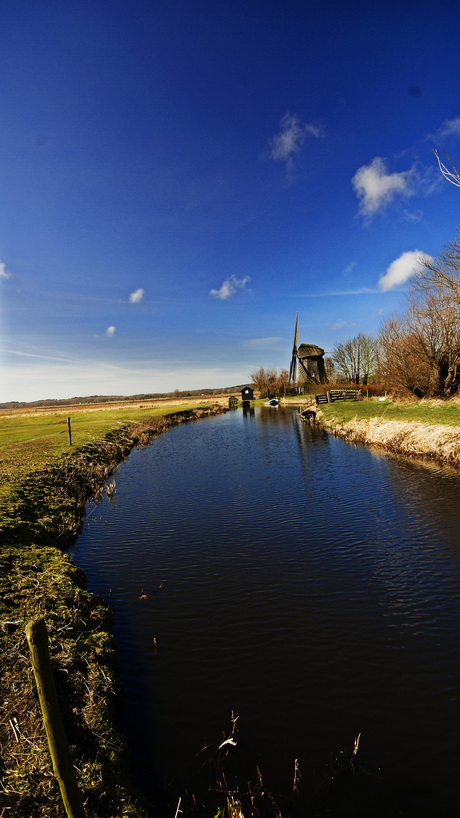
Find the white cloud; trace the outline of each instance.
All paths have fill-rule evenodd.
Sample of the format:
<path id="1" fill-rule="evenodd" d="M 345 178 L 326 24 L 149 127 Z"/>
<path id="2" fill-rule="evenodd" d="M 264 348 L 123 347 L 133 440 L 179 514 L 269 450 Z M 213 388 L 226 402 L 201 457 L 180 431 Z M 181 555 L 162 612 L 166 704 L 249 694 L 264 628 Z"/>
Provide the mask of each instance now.
<path id="1" fill-rule="evenodd" d="M 337 297 L 348 296 L 354 296 L 359 295 L 377 293 L 376 289 L 372 288 L 360 287 L 362 288 L 347 290 L 333 290 L 325 292 L 319 292 L 315 293 L 311 292 L 296 293 L 296 297 L 307 298 Z"/>
<path id="2" fill-rule="evenodd" d="M 346 276 L 350 275 L 355 267 L 356 267 L 357 263 L 356 261 L 351 261 L 342 271 L 342 275 Z"/>
<path id="3" fill-rule="evenodd" d="M 445 138 L 452 135 L 456 136 L 460 136 L 460 117 L 448 120 L 445 120 L 434 136 L 430 135 L 430 138 L 435 139 L 440 139 Z"/>
<path id="4" fill-rule="evenodd" d="M 400 257 L 393 261 L 378 281 L 378 285 L 381 291 L 385 292 L 403 284 L 413 276 L 419 274 L 423 266 L 423 259 L 428 259 L 432 261 L 432 257 L 428 256 L 419 250 L 403 252 Z"/>
<path id="5" fill-rule="evenodd" d="M 333 328 L 335 330 L 342 329 L 350 324 L 350 323 L 343 319 L 339 319 L 334 323 Z"/>
<path id="6" fill-rule="evenodd" d="M 411 182 L 415 173 L 413 169 L 398 173 L 387 173 L 384 160 L 376 156 L 369 165 L 364 165 L 357 170 L 351 181 L 357 196 L 360 201 L 360 210 L 363 215 L 372 215 L 385 206 L 398 195 L 406 197 L 412 195 Z"/>
<path id="7" fill-rule="evenodd" d="M 144 296 L 144 289 L 140 288 L 131 293 L 129 297 L 129 302 L 134 304 L 138 304 L 139 303 L 143 300 Z"/>
<path id="8" fill-rule="evenodd" d="M 116 327 L 112 325 L 113 326 L 109 326 L 106 330 L 106 334 L 109 338 L 113 337 L 116 331 Z"/>
<path id="9" fill-rule="evenodd" d="M 0 279 L 7 279 L 11 278 L 11 274 L 6 272 L 5 265 L 4 263 L 0 262 Z"/>
<path id="10" fill-rule="evenodd" d="M 286 113 L 281 120 L 279 133 L 270 140 L 270 158 L 276 161 L 284 161 L 289 165 L 291 164 L 293 155 L 299 152 L 307 134 L 318 138 L 322 135 L 319 127 L 313 124 L 306 123 L 302 124 L 297 114 Z"/>
<path id="11" fill-rule="evenodd" d="M 234 295 L 238 289 L 243 289 L 250 280 L 249 276 L 239 279 L 234 275 L 224 281 L 219 289 L 211 289 L 210 294 L 221 300 L 225 300 Z"/>
<path id="12" fill-rule="evenodd" d="M 280 336 L 273 336 L 273 337 L 255 338 L 246 340 L 243 345 L 248 348 L 254 348 L 259 349 L 270 348 L 274 346 L 278 346 L 283 340 Z"/>

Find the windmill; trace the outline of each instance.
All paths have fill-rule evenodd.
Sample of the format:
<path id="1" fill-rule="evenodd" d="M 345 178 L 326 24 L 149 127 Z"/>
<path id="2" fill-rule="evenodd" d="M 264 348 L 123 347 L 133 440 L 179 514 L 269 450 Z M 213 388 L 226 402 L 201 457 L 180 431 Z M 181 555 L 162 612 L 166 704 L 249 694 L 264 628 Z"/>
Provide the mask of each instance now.
<path id="1" fill-rule="evenodd" d="M 298 313 L 297 311 L 296 319 L 294 337 L 292 357 L 291 361 L 289 377 L 289 384 L 293 383 L 295 386 L 297 377 L 297 359 L 298 337 Z"/>

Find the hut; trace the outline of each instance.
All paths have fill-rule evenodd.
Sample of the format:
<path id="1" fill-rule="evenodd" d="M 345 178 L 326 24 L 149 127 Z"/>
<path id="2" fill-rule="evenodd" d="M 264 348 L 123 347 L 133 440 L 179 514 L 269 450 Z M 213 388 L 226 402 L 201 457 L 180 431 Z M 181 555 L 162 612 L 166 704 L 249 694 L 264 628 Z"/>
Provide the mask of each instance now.
<path id="1" fill-rule="evenodd" d="M 254 391 L 252 387 L 246 386 L 241 390 L 242 402 L 243 406 L 249 406 L 251 401 L 254 399 Z"/>

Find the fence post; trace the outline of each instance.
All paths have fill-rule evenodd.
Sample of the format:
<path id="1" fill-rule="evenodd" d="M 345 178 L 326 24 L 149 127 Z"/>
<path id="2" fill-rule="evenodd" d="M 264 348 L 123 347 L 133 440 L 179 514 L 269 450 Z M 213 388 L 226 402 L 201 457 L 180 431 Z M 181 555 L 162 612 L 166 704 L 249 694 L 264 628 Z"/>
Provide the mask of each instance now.
<path id="1" fill-rule="evenodd" d="M 26 635 L 31 654 L 33 669 L 38 691 L 53 767 L 54 774 L 58 781 L 64 805 L 68 818 L 85 818 L 83 804 L 77 784 L 59 707 L 48 650 L 48 637 L 44 618 L 29 622 L 26 626 Z"/>
<path id="2" fill-rule="evenodd" d="M 68 432 L 69 440 L 69 445 L 72 445 L 71 423 L 71 420 L 70 415 L 67 419 Z"/>

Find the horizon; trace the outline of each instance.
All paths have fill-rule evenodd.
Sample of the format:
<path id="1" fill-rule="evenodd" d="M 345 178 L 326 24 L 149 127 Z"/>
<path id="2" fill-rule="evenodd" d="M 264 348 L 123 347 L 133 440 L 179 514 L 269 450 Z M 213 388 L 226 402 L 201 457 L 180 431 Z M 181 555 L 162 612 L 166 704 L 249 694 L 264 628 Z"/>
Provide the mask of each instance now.
<path id="1" fill-rule="evenodd" d="M 299 342 L 319 345 L 329 356 L 335 344 L 362 333 L 376 335 L 383 319 L 404 308 L 405 295 L 422 257 L 437 257 L 456 232 L 460 192 L 441 175 L 433 149 L 460 164 L 460 102 L 457 79 L 459 59 L 455 33 L 460 9 L 445 0 L 433 6 L 409 0 L 370 6 L 367 2 L 252 0 L 247 4 L 178 0 L 162 5 L 135 0 L 129 5 L 83 0 L 78 6 L 20 0 L 0 12 L 4 43 L 1 56 L 3 125 L 0 134 L 0 341 L 0 403 L 68 399 L 68 395 L 161 393 L 216 388 L 212 383 L 246 383 L 258 367 L 289 369 L 296 316 L 299 312 Z"/>

